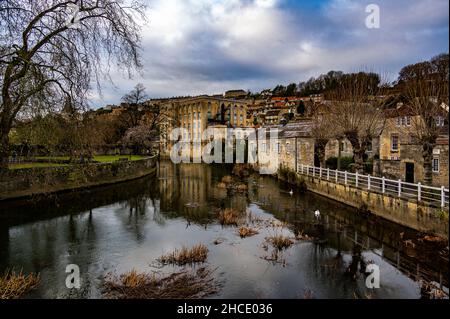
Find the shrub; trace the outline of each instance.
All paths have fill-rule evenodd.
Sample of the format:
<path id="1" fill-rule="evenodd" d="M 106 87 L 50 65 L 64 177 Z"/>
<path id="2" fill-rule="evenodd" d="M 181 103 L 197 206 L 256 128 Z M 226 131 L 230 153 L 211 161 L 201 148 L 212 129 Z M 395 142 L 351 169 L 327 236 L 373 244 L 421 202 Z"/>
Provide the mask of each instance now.
<path id="1" fill-rule="evenodd" d="M 350 165 L 354 163 L 354 161 L 352 157 L 341 157 L 340 162 L 341 166 L 340 169 L 343 170 L 348 170 L 350 169 Z M 338 159 L 337 157 L 331 157 L 326 160 L 326 167 L 334 170 L 337 169 L 337 165 Z"/>

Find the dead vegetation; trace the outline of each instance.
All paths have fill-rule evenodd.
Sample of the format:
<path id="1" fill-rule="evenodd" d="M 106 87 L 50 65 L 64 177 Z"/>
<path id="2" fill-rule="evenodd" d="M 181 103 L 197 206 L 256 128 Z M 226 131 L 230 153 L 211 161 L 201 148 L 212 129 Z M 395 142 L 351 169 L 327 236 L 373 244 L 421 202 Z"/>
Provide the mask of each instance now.
<path id="1" fill-rule="evenodd" d="M 271 262 L 274 264 L 281 264 L 284 268 L 287 264 L 287 263 L 281 252 L 277 249 L 273 249 L 271 254 L 261 257 L 263 259 Z"/>
<path id="2" fill-rule="evenodd" d="M 278 235 L 274 235 L 266 238 L 266 242 L 267 240 L 273 247 L 279 251 L 289 248 L 290 246 L 294 244 L 294 241 L 290 238 L 286 236 L 279 234 Z"/>
<path id="3" fill-rule="evenodd" d="M 204 262 L 207 258 L 208 252 L 208 248 L 202 244 L 198 244 L 191 248 L 183 247 L 181 249 L 177 249 L 173 252 L 162 256 L 157 259 L 157 261 L 164 265 L 172 264 L 179 265 L 184 265 L 189 264 L 200 263 Z"/>
<path id="4" fill-rule="evenodd" d="M 221 182 L 220 181 L 217 185 L 218 188 L 221 189 L 226 189 L 227 187 L 227 185 L 225 183 Z"/>
<path id="5" fill-rule="evenodd" d="M 246 226 L 242 226 L 238 229 L 238 233 L 241 238 L 244 238 L 256 235 L 258 232 L 257 230 Z"/>
<path id="6" fill-rule="evenodd" d="M 249 189 L 248 188 L 246 184 L 240 184 L 236 186 L 236 191 L 239 192 L 245 192 Z"/>
<path id="7" fill-rule="evenodd" d="M 219 221 L 221 225 L 233 225 L 237 226 L 239 221 L 239 215 L 240 215 L 238 211 L 232 208 L 226 208 L 226 209 L 219 211 L 218 216 Z"/>
<path id="8" fill-rule="evenodd" d="M 165 277 L 161 275 L 152 273 L 139 273 L 135 270 L 123 274 L 119 276 L 107 275 L 104 284 L 104 294 L 106 298 L 113 299 L 193 299 L 202 298 L 218 292 L 220 288 L 220 283 L 213 278 L 214 269 L 203 267 L 196 270 L 187 270 L 171 274 Z"/>
<path id="9" fill-rule="evenodd" d="M 4 275 L 0 277 L 0 299 L 17 299 L 25 295 L 29 292 L 34 289 L 38 286 L 40 280 L 39 276 L 32 273 L 28 275 L 24 275 L 22 272 L 16 273 L 12 271 L 7 270 Z"/>
<path id="10" fill-rule="evenodd" d="M 226 175 L 228 176 L 224 176 L 222 179 L 222 183 L 227 184 L 229 184 L 233 182 L 233 180 L 232 176 Z"/>

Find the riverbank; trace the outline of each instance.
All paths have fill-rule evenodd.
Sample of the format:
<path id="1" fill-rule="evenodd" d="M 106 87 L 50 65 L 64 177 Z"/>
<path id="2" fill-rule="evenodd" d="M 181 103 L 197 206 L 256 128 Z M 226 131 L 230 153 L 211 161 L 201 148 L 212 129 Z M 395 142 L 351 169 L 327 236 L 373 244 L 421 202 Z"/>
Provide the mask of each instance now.
<path id="1" fill-rule="evenodd" d="M 36 167 L 11 170 L 1 173 L 0 178 L 0 201 L 24 198 L 38 195 L 42 195 L 60 192 L 65 192 L 106 185 L 128 181 L 152 174 L 156 172 L 158 156 L 153 156 L 139 160 L 129 161 L 120 161 L 104 163 L 93 163 L 74 165 L 46 167 Z"/>
<path id="2" fill-rule="evenodd" d="M 301 185 L 303 189 L 307 188 L 307 190 L 355 208 L 361 211 L 368 212 L 400 225 L 408 227 L 417 231 L 442 237 L 448 240 L 449 236 L 449 228 L 448 221 L 441 217 L 441 213 L 442 209 L 413 199 L 397 198 L 388 194 L 381 194 L 364 190 L 348 185 L 339 184 L 311 176 L 301 175 L 291 171 L 277 173 L 277 178 L 296 186 Z"/>

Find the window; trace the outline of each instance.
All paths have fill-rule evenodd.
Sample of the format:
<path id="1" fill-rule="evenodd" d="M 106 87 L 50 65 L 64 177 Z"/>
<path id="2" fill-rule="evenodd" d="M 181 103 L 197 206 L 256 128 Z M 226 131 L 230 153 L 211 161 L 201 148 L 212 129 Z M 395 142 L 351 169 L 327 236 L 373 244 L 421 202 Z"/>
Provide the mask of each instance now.
<path id="1" fill-rule="evenodd" d="M 408 116 L 406 118 L 406 125 L 409 126 L 411 125 L 411 118 L 412 117 Z"/>
<path id="2" fill-rule="evenodd" d="M 276 143 L 276 150 L 279 155 L 281 152 L 281 150 L 280 143 Z"/>
<path id="3" fill-rule="evenodd" d="M 443 127 L 445 125 L 445 121 L 444 117 L 440 116 L 439 115 L 436 119 L 436 126 L 441 127 Z"/>
<path id="4" fill-rule="evenodd" d="M 399 148 L 398 141 L 398 136 L 396 135 L 392 135 L 391 138 L 391 151 L 396 151 L 394 152 L 398 151 L 398 146 Z"/>
<path id="5" fill-rule="evenodd" d="M 401 125 L 404 126 L 406 125 L 406 117 L 402 117 L 401 120 Z"/>
<path id="6" fill-rule="evenodd" d="M 288 141 L 286 144 L 286 154 L 290 155 L 288 154 L 290 154 L 290 144 Z"/>
<path id="7" fill-rule="evenodd" d="M 432 171 L 438 173 L 439 171 L 439 160 L 438 158 L 434 158 L 432 164 Z"/>
<path id="8" fill-rule="evenodd" d="M 401 119 L 402 118 L 398 117 L 396 119 L 396 125 L 399 126 L 400 126 L 400 123 Z"/>

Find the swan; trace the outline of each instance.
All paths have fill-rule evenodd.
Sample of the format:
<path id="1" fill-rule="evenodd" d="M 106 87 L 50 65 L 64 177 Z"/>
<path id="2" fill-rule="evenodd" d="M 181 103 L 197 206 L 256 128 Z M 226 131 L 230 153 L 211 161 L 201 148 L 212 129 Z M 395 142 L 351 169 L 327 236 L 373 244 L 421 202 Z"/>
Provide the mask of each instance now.
<path id="1" fill-rule="evenodd" d="M 289 193 L 292 197 L 293 194 L 293 190 L 291 189 Z"/>
<path id="2" fill-rule="evenodd" d="M 319 219 L 320 217 L 320 211 L 318 210 L 316 210 L 315 213 L 314 212 L 316 218 Z"/>

